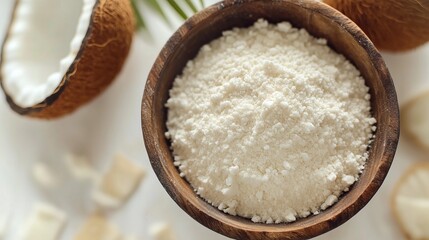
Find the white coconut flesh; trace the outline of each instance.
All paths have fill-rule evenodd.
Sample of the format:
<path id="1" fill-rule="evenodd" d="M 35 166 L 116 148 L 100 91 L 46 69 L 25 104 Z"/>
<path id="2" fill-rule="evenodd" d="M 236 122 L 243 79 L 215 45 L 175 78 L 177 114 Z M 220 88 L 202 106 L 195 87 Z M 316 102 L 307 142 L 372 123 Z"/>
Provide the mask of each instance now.
<path id="1" fill-rule="evenodd" d="M 405 128 L 413 135 L 414 135 L 419 142 L 428 148 L 429 148 L 429 94 L 425 93 L 407 105 L 406 109 L 404 109 L 404 116 Z"/>
<path id="2" fill-rule="evenodd" d="M 23 108 L 31 107 L 40 103 L 53 94 L 61 82 L 65 74 L 76 58 L 89 27 L 92 13 L 96 0 L 18 0 L 13 18 L 3 50 L 3 59 L 1 70 L 3 85 L 5 91 L 16 105 Z"/>
<path id="3" fill-rule="evenodd" d="M 429 164 L 424 167 L 415 168 L 400 184 L 394 197 L 394 206 L 400 222 L 403 228 L 412 239 L 429 239 L 429 168 Z"/>

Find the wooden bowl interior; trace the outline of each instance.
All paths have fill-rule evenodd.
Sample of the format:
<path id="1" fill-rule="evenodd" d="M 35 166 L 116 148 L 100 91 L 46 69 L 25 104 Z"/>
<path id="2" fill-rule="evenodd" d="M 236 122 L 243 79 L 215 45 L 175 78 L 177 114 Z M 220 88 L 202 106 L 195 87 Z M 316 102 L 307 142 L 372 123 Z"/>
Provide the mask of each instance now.
<path id="1" fill-rule="evenodd" d="M 373 196 L 386 176 L 395 152 L 398 136 L 398 114 L 395 90 L 387 70 L 381 57 L 363 33 L 352 22 L 335 10 L 320 3 L 309 1 L 257 1 L 227 1 L 211 7 L 193 17 L 181 27 L 165 46 L 149 77 L 145 94 L 153 97 L 146 102 L 146 95 L 143 104 L 143 111 L 150 109 L 152 119 L 143 119 L 143 125 L 150 120 L 150 127 L 144 126 L 145 141 L 156 141 L 147 145 L 149 157 L 156 173 L 171 197 L 190 215 L 204 225 L 224 235 L 238 239 L 296 239 L 313 237 L 336 227 L 346 221 L 359 211 Z M 231 216 L 216 209 L 197 196 L 187 182 L 180 175 L 174 164 L 169 141 L 164 137 L 167 110 L 164 106 L 169 96 L 169 91 L 176 76 L 181 74 L 187 62 L 195 57 L 202 46 L 221 36 L 222 32 L 237 27 L 248 27 L 261 17 L 272 23 L 288 21 L 295 27 L 304 28 L 313 36 L 327 39 L 332 48 L 345 56 L 360 70 L 370 89 L 372 112 L 378 122 L 376 137 L 370 149 L 370 155 L 367 165 L 358 182 L 354 184 L 350 191 L 342 196 L 337 204 L 317 215 L 305 218 L 289 224 L 274 224 L 270 225 L 253 223 L 247 219 Z"/>

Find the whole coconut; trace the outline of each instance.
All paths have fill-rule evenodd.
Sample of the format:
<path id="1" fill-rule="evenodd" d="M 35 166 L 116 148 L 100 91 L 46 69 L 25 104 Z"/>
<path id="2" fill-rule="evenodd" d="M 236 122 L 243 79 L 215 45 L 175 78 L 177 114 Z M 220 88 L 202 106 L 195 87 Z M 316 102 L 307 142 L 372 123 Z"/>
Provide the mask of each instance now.
<path id="1" fill-rule="evenodd" d="M 409 50 L 417 47 L 429 41 L 429 0 L 324 0 L 324 2 L 340 11 L 354 21 L 369 37 L 378 48 L 382 50 L 397 51 Z"/>

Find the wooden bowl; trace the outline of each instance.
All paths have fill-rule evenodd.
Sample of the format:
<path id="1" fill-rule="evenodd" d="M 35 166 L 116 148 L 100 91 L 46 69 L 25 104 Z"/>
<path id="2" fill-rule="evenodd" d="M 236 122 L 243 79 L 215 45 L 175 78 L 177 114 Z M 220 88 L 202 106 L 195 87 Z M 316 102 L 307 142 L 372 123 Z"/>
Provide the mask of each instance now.
<path id="1" fill-rule="evenodd" d="M 388 172 L 396 150 L 399 136 L 399 110 L 394 86 L 389 73 L 381 56 L 368 38 L 353 22 L 336 10 L 322 3 L 308 0 L 229 0 L 214 5 L 197 14 L 182 25 L 165 45 L 148 76 L 142 104 L 142 125 L 146 148 L 153 168 L 163 186 L 178 205 L 198 222 L 219 233 L 235 239 L 304 239 L 314 237 L 335 228 L 349 219 L 367 204 L 379 188 Z M 304 28 L 314 36 L 327 39 L 331 47 L 348 58 L 362 73 L 370 90 L 373 115 L 378 121 L 376 136 L 371 148 L 367 165 L 360 178 L 347 193 L 343 195 L 335 205 L 317 215 L 304 218 L 292 223 L 278 224 L 268 224 L 254 223 L 247 219 L 228 215 L 220 211 L 197 196 L 186 180 L 180 177 L 178 169 L 174 165 L 170 144 L 164 135 L 166 131 L 166 109 L 164 105 L 169 97 L 169 91 L 176 76 L 181 74 L 186 63 L 195 57 L 202 46 L 219 37 L 223 31 L 238 27 L 248 27 L 260 18 L 264 18 L 273 23 L 288 21 L 297 28 Z"/>

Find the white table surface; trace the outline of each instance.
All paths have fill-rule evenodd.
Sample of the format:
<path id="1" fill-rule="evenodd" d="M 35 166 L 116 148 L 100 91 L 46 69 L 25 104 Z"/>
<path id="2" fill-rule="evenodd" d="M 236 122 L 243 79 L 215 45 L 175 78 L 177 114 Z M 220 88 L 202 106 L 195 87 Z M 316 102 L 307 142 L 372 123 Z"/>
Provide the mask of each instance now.
<path id="1" fill-rule="evenodd" d="M 148 175 L 136 194 L 121 210 L 109 213 L 110 219 L 126 233 L 141 237 L 138 239 L 151 239 L 148 234 L 150 224 L 162 221 L 170 223 L 179 240 L 218 240 L 226 238 L 201 226 L 181 210 L 173 201 L 164 190 L 151 169 L 142 139 L 140 120 L 140 106 L 146 77 L 160 49 L 173 31 L 164 25 L 150 12 L 143 10 L 150 27 L 149 31 L 151 35 L 144 33 L 137 34 L 128 60 L 120 76 L 103 95 L 71 116 L 51 122 L 39 121 L 20 117 L 10 110 L 5 100 L 0 100 L 0 222 L 8 219 L 6 240 L 18 240 L 23 225 L 34 203 L 47 202 L 64 209 L 70 215 L 67 227 L 62 239 L 71 239 L 84 218 L 91 212 L 92 207 L 89 203 L 89 184 L 72 182 L 67 177 L 63 177 L 63 184 L 53 191 L 40 188 L 33 180 L 31 174 L 32 165 L 38 161 L 49 163 L 61 176 L 66 176 L 63 157 L 67 152 L 87 154 L 99 169 L 104 169 L 116 153 L 122 153 L 147 168 Z M 347 223 L 316 239 L 341 239 L 345 240 L 376 239 L 402 239 L 389 209 L 389 202 L 391 191 L 398 178 L 410 164 L 419 160 L 429 160 L 422 152 L 410 144 L 407 139 L 402 136 L 396 157 L 388 176 L 382 187 L 368 205 Z M 429 44 L 423 47 L 403 54 L 393 54 L 383 53 L 397 88 L 400 105 L 420 92 L 429 90 Z M 3 38 L 9 19 L 13 0 L 0 0 L 0 37 Z M 178 20 L 174 27 L 180 25 Z"/>

